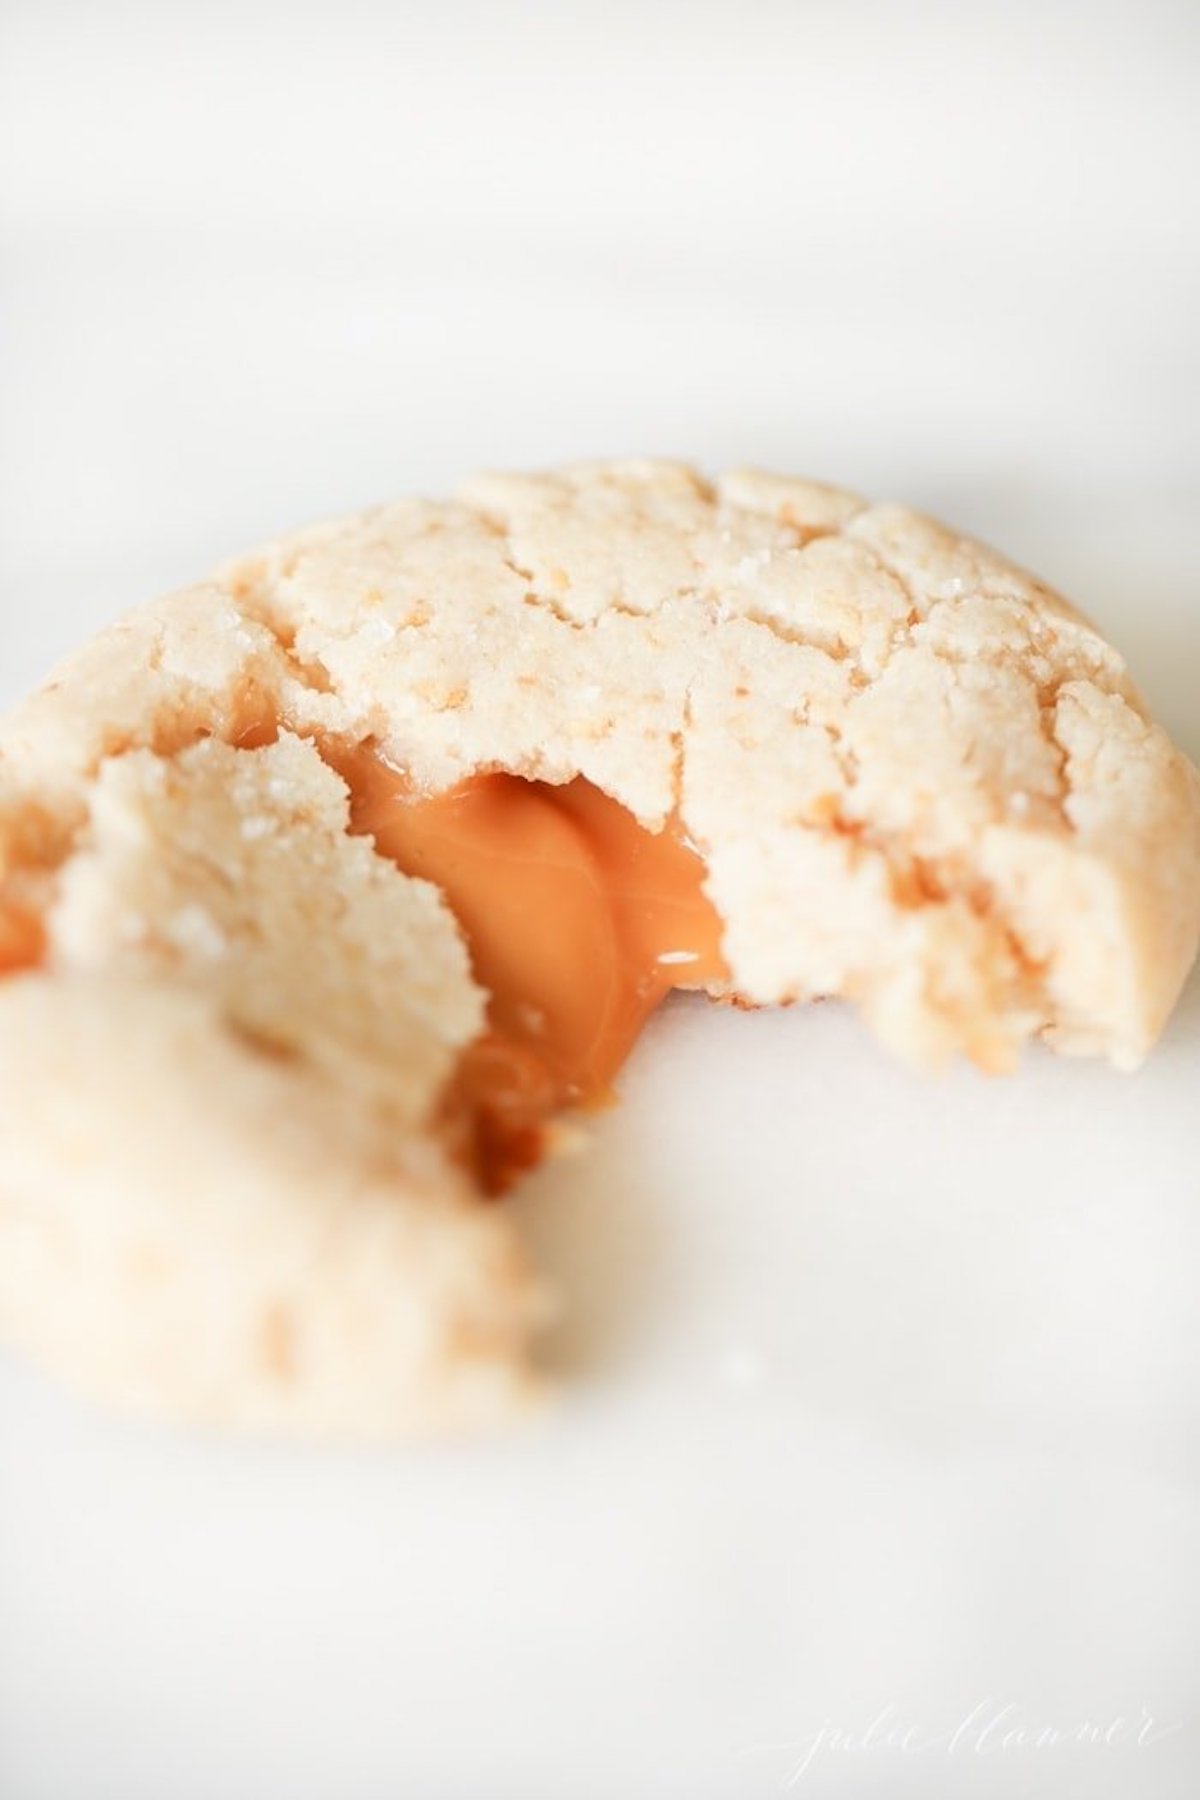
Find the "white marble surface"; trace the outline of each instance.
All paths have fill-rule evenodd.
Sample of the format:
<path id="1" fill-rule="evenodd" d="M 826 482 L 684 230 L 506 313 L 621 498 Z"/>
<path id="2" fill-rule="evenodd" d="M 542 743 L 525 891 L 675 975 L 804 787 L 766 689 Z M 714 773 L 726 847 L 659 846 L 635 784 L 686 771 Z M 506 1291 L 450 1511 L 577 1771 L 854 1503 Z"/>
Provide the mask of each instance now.
<path id="1" fill-rule="evenodd" d="M 1014 1081 L 918 1083 L 889 1065 L 839 1009 L 751 1019 L 680 1005 L 654 1024 L 590 1161 L 543 1175 L 518 1205 L 571 1300 L 553 1355 L 571 1384 L 559 1416 L 510 1442 L 367 1457 L 329 1456 L 156 1434 L 95 1415 L 16 1365 L 0 1368 L 0 1791 L 7 1800 L 558 1800 L 755 1800 L 781 1791 L 921 1800 L 1184 1800 L 1200 1787 L 1200 1182 L 1195 1168 L 1200 992 L 1194 984 L 1158 1056 L 1135 1078 L 1037 1056 Z M 10 699 L 85 629 L 279 527 L 481 466 L 639 448 L 795 467 L 918 501 L 999 542 L 1081 599 L 1115 636 L 1174 732 L 1200 754 L 1200 427 L 1197 423 L 1196 12 L 1181 6 L 582 5 L 47 6 L 15 0 L 0 27 L 0 700 Z M 1090 1723 L 1113 1742 L 1031 1743 Z"/>

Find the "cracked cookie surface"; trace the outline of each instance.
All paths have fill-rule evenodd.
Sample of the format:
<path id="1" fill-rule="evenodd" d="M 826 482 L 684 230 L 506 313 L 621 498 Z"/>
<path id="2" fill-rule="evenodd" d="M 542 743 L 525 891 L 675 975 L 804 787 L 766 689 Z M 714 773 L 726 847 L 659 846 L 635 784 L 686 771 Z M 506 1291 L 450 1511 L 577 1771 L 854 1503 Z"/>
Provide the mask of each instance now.
<path id="1" fill-rule="evenodd" d="M 1194 955 L 1200 914 L 1200 803 L 1195 772 L 1148 717 L 1119 656 L 1068 603 L 997 555 L 914 514 L 809 482 L 745 472 L 711 484 L 676 464 L 628 463 L 473 481 L 451 503 L 404 502 L 286 539 L 108 631 L 7 722 L 0 737 L 0 899 L 15 973 L 0 986 L 0 1082 L 17 1103 L 0 1152 L 0 1237 L 18 1247 L 0 1279 L 0 1321 L 11 1336 L 115 1395 L 207 1418 L 318 1429 L 384 1430 L 499 1414 L 530 1392 L 523 1369 L 544 1303 L 503 1212 L 475 1204 L 438 1133 L 437 1098 L 484 1008 L 453 920 L 436 895 L 347 835 L 347 792 L 313 745 L 370 745 L 431 794 L 487 770 L 558 784 L 583 775 L 653 830 L 678 826 L 704 855 L 731 980 L 720 990 L 753 1005 L 837 994 L 853 1001 L 890 1048 L 921 1065 L 960 1051 L 1002 1070 L 1030 1037 L 1132 1066 L 1159 1033 Z"/>

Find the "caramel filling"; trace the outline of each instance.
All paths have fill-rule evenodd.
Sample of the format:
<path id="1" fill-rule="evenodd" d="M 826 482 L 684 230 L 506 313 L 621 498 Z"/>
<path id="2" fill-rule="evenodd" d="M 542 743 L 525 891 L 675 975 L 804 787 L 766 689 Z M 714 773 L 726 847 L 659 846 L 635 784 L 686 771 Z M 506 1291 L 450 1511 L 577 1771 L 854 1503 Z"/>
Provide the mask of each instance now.
<path id="1" fill-rule="evenodd" d="M 703 892 L 704 864 L 675 830 L 654 834 L 582 777 L 560 787 L 503 774 L 477 776 L 434 798 L 414 794 L 403 776 L 372 750 L 331 757 L 352 788 L 354 829 L 373 837 L 378 849 L 406 872 L 437 884 L 466 936 L 476 977 L 491 995 L 486 1033 L 463 1054 L 451 1105 L 466 1129 L 468 1153 L 484 1190 L 501 1193 L 541 1156 L 546 1123 L 560 1109 L 608 1101 L 615 1077 L 649 1016 L 670 991 L 726 981 L 719 917 Z"/>
<path id="2" fill-rule="evenodd" d="M 45 953 L 45 939 L 43 927 L 36 917 L 21 910 L 0 910 L 0 976 L 35 967 L 42 961 Z"/>
<path id="3" fill-rule="evenodd" d="M 705 865 L 674 827 L 656 834 L 642 827 L 626 809 L 581 777 L 560 787 L 503 773 L 476 776 L 435 797 L 421 795 L 377 750 L 325 744 L 321 751 L 350 787 L 352 825 L 407 874 L 428 879 L 442 891 L 466 938 L 475 976 L 490 996 L 486 1030 L 463 1054 L 446 1105 L 447 1119 L 481 1189 L 498 1195 L 541 1159 L 550 1119 L 570 1107 L 600 1105 L 611 1099 L 614 1080 L 648 1018 L 671 990 L 723 984 L 729 976 L 721 951 L 722 922 L 703 892 Z M 38 965 L 46 953 L 42 923 L 23 911 L 0 907 L 0 976 Z M 254 749 L 274 740 L 276 723 L 256 716 L 233 736 L 238 748 Z"/>

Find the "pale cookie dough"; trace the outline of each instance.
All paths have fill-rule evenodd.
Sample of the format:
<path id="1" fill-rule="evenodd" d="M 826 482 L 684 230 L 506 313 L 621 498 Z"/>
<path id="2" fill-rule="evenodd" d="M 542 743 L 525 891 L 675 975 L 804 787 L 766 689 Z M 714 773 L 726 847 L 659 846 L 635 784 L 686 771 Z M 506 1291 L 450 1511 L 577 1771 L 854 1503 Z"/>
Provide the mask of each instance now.
<path id="1" fill-rule="evenodd" d="M 533 1398 L 528 1349 L 548 1306 L 504 1208 L 478 1202 L 446 1145 L 439 1104 L 459 1052 L 481 1027 L 485 1003 L 446 905 L 347 832 L 347 790 L 314 747 L 369 740 L 430 791 L 488 769 L 559 782 L 584 774 L 653 829 L 678 820 L 706 859 L 734 996 L 753 1005 L 825 995 L 851 998 L 887 1045 L 920 1066 L 959 1051 L 1004 1070 L 1030 1037 L 1134 1066 L 1159 1034 L 1194 956 L 1200 923 L 1200 783 L 1144 709 L 1116 652 L 1066 603 L 1000 557 L 912 513 L 808 482 L 744 472 L 711 485 L 675 464 L 626 463 L 472 482 L 453 503 L 405 502 L 287 539 L 104 633 L 0 730 L 0 915 L 12 943 L 36 928 L 45 946 L 0 980 L 0 1331 L 100 1393 L 154 1410 L 228 1424 L 373 1434 L 502 1418 Z M 264 720 L 281 727 L 278 742 L 252 749 Z"/>

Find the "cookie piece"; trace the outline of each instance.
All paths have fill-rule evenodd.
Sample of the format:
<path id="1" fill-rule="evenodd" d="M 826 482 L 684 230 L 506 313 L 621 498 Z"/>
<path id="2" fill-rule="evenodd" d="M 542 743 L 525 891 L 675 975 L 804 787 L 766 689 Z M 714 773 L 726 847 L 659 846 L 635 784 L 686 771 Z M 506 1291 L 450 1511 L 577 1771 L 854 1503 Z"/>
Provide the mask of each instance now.
<path id="1" fill-rule="evenodd" d="M 401 805 L 499 775 L 612 798 L 649 833 L 672 833 L 702 857 L 722 945 L 691 983 L 752 1006 L 831 995 L 852 999 L 888 1046 L 920 1066 L 959 1052 L 1005 1070 L 1031 1037 L 1132 1067 L 1156 1039 L 1194 956 L 1200 923 L 1200 782 L 1145 711 L 1116 652 L 1065 602 L 1002 558 L 914 514 L 811 483 L 743 472 L 712 485 L 677 465 L 630 463 L 474 481 L 452 503 L 405 502 L 287 539 L 111 629 L 9 719 L 0 738 L 0 1073 L 10 1121 L 0 1141 L 0 1329 L 57 1366 L 117 1398 L 214 1422 L 375 1433 L 500 1416 L 533 1395 L 528 1349 L 548 1305 L 504 1210 L 478 1201 L 453 1096 L 489 1008 L 454 916 L 438 893 L 355 833 L 359 757 L 394 776 Z"/>
<path id="2" fill-rule="evenodd" d="M 241 750 L 207 739 L 168 758 L 142 749 L 102 762 L 90 791 L 88 826 L 59 872 L 44 928 L 51 951 L 43 966 L 0 982 L 0 1082 L 7 1122 L 0 1144 L 0 1316 L 9 1335 L 100 1394 L 204 1421 L 368 1436 L 395 1428 L 483 1423 L 533 1399 L 522 1352 L 544 1304 L 502 1210 L 483 1207 L 429 1120 L 463 1050 L 482 1028 L 484 1005 L 456 925 L 433 887 L 405 877 L 348 830 L 348 794 L 312 745 L 285 734 L 269 747 Z"/>

